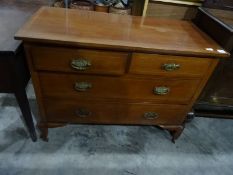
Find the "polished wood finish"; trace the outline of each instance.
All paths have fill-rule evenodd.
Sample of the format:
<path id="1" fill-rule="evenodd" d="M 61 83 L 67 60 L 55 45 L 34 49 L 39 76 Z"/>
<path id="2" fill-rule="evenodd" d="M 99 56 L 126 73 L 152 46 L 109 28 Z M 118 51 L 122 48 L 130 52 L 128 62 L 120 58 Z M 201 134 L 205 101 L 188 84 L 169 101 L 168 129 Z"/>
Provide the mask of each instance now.
<path id="1" fill-rule="evenodd" d="M 40 120 L 38 125 L 41 129 L 43 139 L 47 140 L 48 128 L 64 125 L 68 123 L 118 124 L 158 125 L 170 131 L 174 142 L 183 131 L 183 124 L 187 114 L 200 93 L 218 62 L 219 58 L 228 57 L 228 52 L 219 53 L 216 48 L 222 50 L 216 43 L 195 27 L 192 23 L 180 21 L 158 20 L 150 18 L 128 17 L 123 18 L 119 15 L 58 9 L 52 8 L 41 8 L 29 22 L 16 34 L 16 38 L 23 39 L 38 102 L 40 110 Z M 80 71 L 75 71 L 70 68 L 70 61 L 76 56 L 84 56 L 93 61 L 93 73 L 90 68 Z M 181 64 L 180 70 L 167 72 L 161 68 L 161 64 L 170 63 L 170 61 Z M 75 88 L 75 82 L 83 82 L 85 91 Z M 154 93 L 154 87 L 170 87 L 170 92 L 165 88 L 156 89 L 156 93 L 161 92 L 166 94 L 160 95 Z M 193 71 L 188 70 L 192 67 L 198 69 Z M 205 50 L 213 47 L 213 51 Z M 113 60 L 114 64 L 109 60 Z"/>
<path id="2" fill-rule="evenodd" d="M 31 18 L 30 22 L 26 23 L 16 34 L 14 38 L 30 41 L 73 46 L 86 47 L 90 48 L 91 47 L 97 48 L 102 47 L 110 49 L 136 51 L 148 51 L 174 55 L 174 54 L 194 56 L 226 57 L 228 54 L 219 52 L 222 48 L 218 46 L 215 42 L 202 32 L 194 25 L 190 22 L 175 20 L 157 20 L 153 18 L 144 18 L 133 16 L 122 17 L 121 15 L 113 14 L 108 14 L 97 12 L 90 12 L 79 10 L 56 8 L 43 7 Z M 208 48 L 212 48 L 214 50 L 205 50 Z"/>
<path id="3" fill-rule="evenodd" d="M 119 103 L 101 102 L 90 100 L 92 101 L 87 101 L 79 100 L 81 101 L 59 100 L 61 101 L 53 100 L 44 100 L 46 108 L 46 112 L 48 117 L 48 122 L 83 123 L 106 124 L 131 124 L 154 125 L 163 125 L 167 124 L 167 125 L 171 124 L 175 125 L 183 122 L 183 117 L 185 114 L 185 109 L 183 105 L 163 105 L 145 104 Z M 154 119 L 148 119 L 144 116 L 146 112 L 155 112 L 158 116 Z M 80 117 L 79 110 L 83 110 L 89 113 Z"/>
<path id="4" fill-rule="evenodd" d="M 91 74 L 101 74 L 120 75 L 124 74 L 126 69 L 127 63 L 127 59 L 130 53 L 119 52 L 103 51 L 83 49 L 76 49 L 56 47 L 31 47 L 31 53 L 33 56 L 33 61 L 34 65 L 37 70 L 44 70 L 68 72 L 78 73 Z M 91 66 L 85 71 L 79 70 L 72 68 L 71 61 L 76 59 L 85 59 L 91 62 Z"/>
<path id="5" fill-rule="evenodd" d="M 210 65 L 212 61 L 211 59 L 203 59 L 195 57 L 185 57 L 168 55 L 148 54 L 143 54 L 137 53 L 132 55 L 132 64 L 131 64 L 129 72 L 135 74 L 157 75 L 168 76 L 184 76 L 197 77 L 201 77 L 203 76 Z M 170 64 L 178 64 L 180 67 L 176 70 L 170 71 L 166 71 L 163 67 L 164 64 Z"/>
<path id="6" fill-rule="evenodd" d="M 89 76 L 60 74 L 46 73 L 40 73 L 39 77 L 42 88 L 42 92 L 45 97 L 57 97 L 73 99 L 79 100 L 84 98 L 91 99 L 101 98 L 104 99 L 133 101 L 132 100 L 142 101 L 146 101 L 164 103 L 187 104 L 191 101 L 194 94 L 200 83 L 200 79 L 178 79 L 164 78 L 132 77 L 128 76 L 120 77 L 109 77 Z M 93 87 L 82 92 L 75 90 L 75 82 L 84 82 L 91 83 Z M 166 87 L 170 89 L 167 95 L 157 95 L 152 91 L 157 87 Z"/>
<path id="7" fill-rule="evenodd" d="M 30 16 L 34 12 L 40 7 L 43 2 L 29 3 L 25 1 L 13 0 L 1 0 L 0 3 L 0 50 L 0 93 L 13 93 L 15 96 L 20 108 L 22 114 L 22 118 L 26 126 L 32 141 L 36 141 L 37 138 L 29 105 L 25 89 L 27 85 L 30 78 L 30 75 L 21 41 L 14 40 L 14 34 L 20 27 Z"/>

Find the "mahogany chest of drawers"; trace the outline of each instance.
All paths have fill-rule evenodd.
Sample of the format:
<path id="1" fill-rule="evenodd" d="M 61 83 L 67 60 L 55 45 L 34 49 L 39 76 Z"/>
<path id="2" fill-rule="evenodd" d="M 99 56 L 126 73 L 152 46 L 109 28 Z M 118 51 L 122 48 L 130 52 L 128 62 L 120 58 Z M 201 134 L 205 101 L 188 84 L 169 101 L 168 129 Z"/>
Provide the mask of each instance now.
<path id="1" fill-rule="evenodd" d="M 47 141 L 48 128 L 56 127 L 71 123 L 103 124 L 156 125 L 171 131 L 173 141 L 178 138 L 183 130 L 186 116 L 205 85 L 208 79 L 221 57 L 228 57 L 227 53 L 191 23 L 182 21 L 158 20 L 151 18 L 146 18 L 91 12 L 43 7 L 20 30 L 16 35 L 16 39 L 22 39 L 24 44 L 40 111 L 40 119 L 37 124 L 41 131 L 41 138 Z"/>

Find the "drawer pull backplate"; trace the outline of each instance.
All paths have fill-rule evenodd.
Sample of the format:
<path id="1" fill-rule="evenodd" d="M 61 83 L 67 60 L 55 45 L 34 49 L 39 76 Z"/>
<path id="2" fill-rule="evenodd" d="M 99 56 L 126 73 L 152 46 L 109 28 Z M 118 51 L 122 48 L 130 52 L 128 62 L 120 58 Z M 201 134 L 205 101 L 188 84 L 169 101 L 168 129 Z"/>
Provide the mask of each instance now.
<path id="1" fill-rule="evenodd" d="M 154 90 L 154 94 L 159 95 L 165 95 L 169 93 L 170 89 L 171 88 L 165 87 L 155 87 Z"/>
<path id="2" fill-rule="evenodd" d="M 71 61 L 71 67 L 77 70 L 85 70 L 89 67 L 91 66 L 91 62 L 89 60 L 83 59 L 75 59 Z"/>
<path id="3" fill-rule="evenodd" d="M 92 84 L 87 82 L 76 82 L 75 85 L 75 90 L 83 92 L 83 91 L 87 91 L 88 89 L 92 88 Z"/>
<path id="4" fill-rule="evenodd" d="M 155 119 L 159 117 L 157 113 L 153 112 L 147 112 L 145 113 L 144 114 L 144 118 L 150 120 L 151 120 Z"/>
<path id="5" fill-rule="evenodd" d="M 163 69 L 167 71 L 171 71 L 178 70 L 180 68 L 180 64 L 172 63 L 165 63 L 167 64 L 163 64 L 162 67 Z"/>
<path id="6" fill-rule="evenodd" d="M 81 108 L 77 110 L 76 109 L 75 113 L 78 117 L 83 118 L 90 116 L 92 113 L 86 109 Z"/>

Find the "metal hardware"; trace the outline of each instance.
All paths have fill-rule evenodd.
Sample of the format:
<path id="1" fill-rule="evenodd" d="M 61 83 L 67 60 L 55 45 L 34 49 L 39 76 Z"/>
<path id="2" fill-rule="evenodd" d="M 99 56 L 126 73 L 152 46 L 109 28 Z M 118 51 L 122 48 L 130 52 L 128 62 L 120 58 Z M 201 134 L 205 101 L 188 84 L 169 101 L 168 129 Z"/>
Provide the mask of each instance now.
<path id="1" fill-rule="evenodd" d="M 77 70 L 84 70 L 89 69 L 87 68 L 91 66 L 91 62 L 89 60 L 83 59 L 75 59 L 71 61 L 71 67 Z"/>
<path id="2" fill-rule="evenodd" d="M 91 88 L 92 88 L 92 84 L 87 82 L 76 82 L 75 85 L 75 90 L 80 91 L 82 92 L 87 90 Z"/>
<path id="3" fill-rule="evenodd" d="M 167 64 L 163 64 L 162 67 L 163 69 L 167 71 L 171 71 L 178 70 L 180 68 L 180 64 L 172 63 L 165 63 Z"/>
<path id="4" fill-rule="evenodd" d="M 92 113 L 86 109 L 82 108 L 81 108 L 77 110 L 76 109 L 75 113 L 78 117 L 83 118 L 90 116 Z"/>
<path id="5" fill-rule="evenodd" d="M 169 93 L 170 89 L 171 88 L 165 87 L 155 87 L 153 91 L 154 91 L 154 94 L 159 95 L 165 95 Z"/>
<path id="6" fill-rule="evenodd" d="M 153 112 L 145 112 L 144 114 L 144 118 L 149 119 L 147 120 L 151 120 L 155 119 L 159 117 L 157 113 Z"/>

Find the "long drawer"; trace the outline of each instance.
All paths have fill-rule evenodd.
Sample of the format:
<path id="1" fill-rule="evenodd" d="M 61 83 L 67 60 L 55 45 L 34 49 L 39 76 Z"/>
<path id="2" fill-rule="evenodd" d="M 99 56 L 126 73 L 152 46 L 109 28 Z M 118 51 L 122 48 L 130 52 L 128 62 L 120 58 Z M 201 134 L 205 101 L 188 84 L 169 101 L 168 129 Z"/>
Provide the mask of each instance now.
<path id="1" fill-rule="evenodd" d="M 39 46 L 35 47 L 31 47 L 30 50 L 33 60 L 34 67 L 38 70 L 56 71 L 65 72 L 70 72 L 84 74 L 102 74 L 117 75 L 121 75 L 125 73 L 126 68 L 128 60 L 128 53 L 123 52 L 103 51 L 98 50 L 78 49 L 71 48 L 55 47 L 46 47 Z"/>
<path id="2" fill-rule="evenodd" d="M 135 74 L 155 75 L 178 76 L 186 76 L 199 77 L 203 76 L 206 71 L 212 62 L 212 60 L 207 58 L 200 58 L 188 57 L 176 56 L 168 55 L 150 54 L 138 53 L 134 53 L 132 56 L 131 64 L 129 72 Z"/>
<path id="3" fill-rule="evenodd" d="M 114 77 L 92 76 L 70 74 L 66 74 L 44 73 L 41 72 L 39 75 L 42 91 L 44 97 L 55 97 L 71 99 L 75 99 L 79 100 L 84 98 L 87 99 L 97 99 L 101 98 L 104 99 L 109 98 L 107 99 L 122 100 L 139 100 L 143 102 L 151 101 L 159 103 L 169 103 L 186 104 L 190 101 L 194 94 L 200 82 L 200 79 L 176 79 L 162 78 L 154 79 L 138 78 L 126 77 L 128 76 L 120 77 Z"/>
<path id="4" fill-rule="evenodd" d="M 91 101 L 70 101 L 62 99 L 57 100 L 45 99 L 44 100 L 48 122 L 59 122 L 82 123 L 110 124 L 141 124 L 145 125 L 164 124 L 181 124 L 184 120 L 186 110 L 185 106 L 181 105 L 163 105 L 141 104 L 135 104 L 109 103 L 103 103 Z"/>

